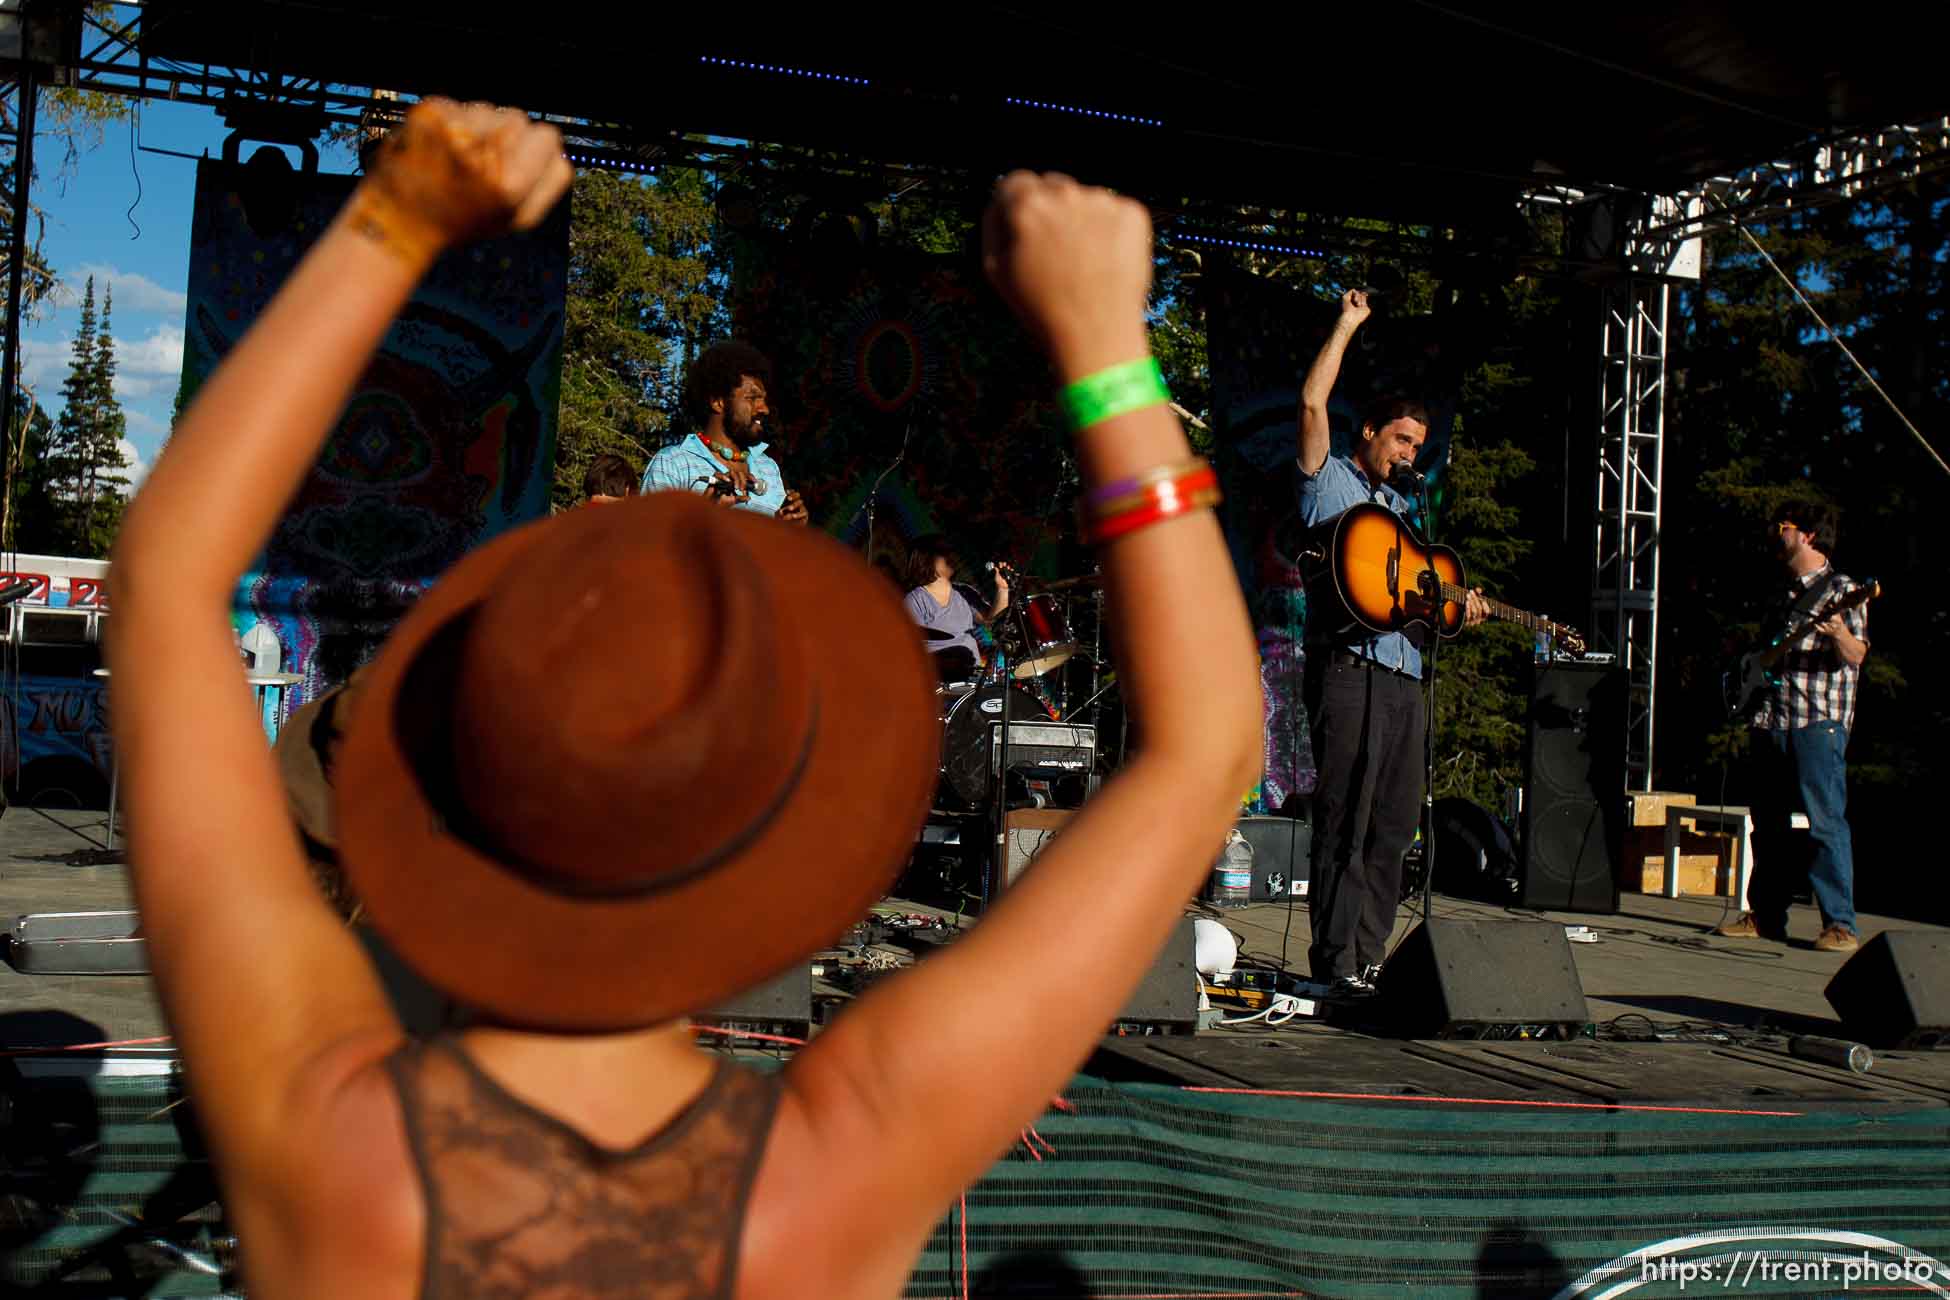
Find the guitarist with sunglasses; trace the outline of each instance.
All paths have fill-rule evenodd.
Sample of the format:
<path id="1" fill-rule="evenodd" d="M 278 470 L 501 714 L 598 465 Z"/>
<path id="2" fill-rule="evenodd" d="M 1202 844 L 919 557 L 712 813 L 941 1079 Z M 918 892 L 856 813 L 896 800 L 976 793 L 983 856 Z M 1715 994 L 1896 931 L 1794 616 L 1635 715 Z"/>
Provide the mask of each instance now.
<path id="1" fill-rule="evenodd" d="M 1313 858 L 1309 902 L 1311 975 L 1338 999 L 1371 995 L 1394 926 L 1406 851 L 1412 846 L 1423 802 L 1424 703 L 1419 629 L 1375 634 L 1364 628 L 1329 629 L 1310 625 L 1304 687 L 1319 779 L 1313 797 Z M 1332 454 L 1328 402 L 1347 347 L 1371 311 L 1365 291 L 1351 289 L 1342 298 L 1340 315 L 1304 380 L 1298 415 L 1298 515 L 1305 529 L 1321 528 L 1360 504 L 1373 502 L 1401 517 L 1412 507 L 1397 486 L 1427 437 L 1430 416 L 1421 401 L 1383 397 L 1364 413 L 1351 456 Z M 1479 595 L 1467 593 L 1467 623 L 1479 623 L 1487 612 Z"/>
<path id="2" fill-rule="evenodd" d="M 1861 585 L 1836 570 L 1829 557 L 1837 542 L 1837 511 L 1831 506 L 1802 502 L 1781 507 L 1772 518 L 1769 537 L 1788 575 L 1761 626 L 1776 639 L 1807 627 L 1785 650 L 1767 684 L 1753 718 L 1751 770 L 1754 868 L 1748 891 L 1749 911 L 1715 929 L 1720 936 L 1785 941 L 1790 903 L 1796 887 L 1795 846 L 1790 837 L 1790 816 L 1798 807 L 1808 815 L 1813 851 L 1808 874 L 1824 925 L 1813 946 L 1823 952 L 1851 952 L 1859 946 L 1853 900 L 1852 839 L 1846 815 L 1846 748 L 1854 716 L 1860 669 L 1869 652 L 1866 601 L 1857 594 Z"/>

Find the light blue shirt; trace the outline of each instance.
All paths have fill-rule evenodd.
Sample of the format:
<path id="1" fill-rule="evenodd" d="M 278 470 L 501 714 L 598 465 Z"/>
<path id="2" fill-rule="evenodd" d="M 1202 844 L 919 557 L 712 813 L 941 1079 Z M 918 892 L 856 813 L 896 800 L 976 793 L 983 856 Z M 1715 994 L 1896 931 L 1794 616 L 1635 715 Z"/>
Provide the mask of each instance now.
<path id="1" fill-rule="evenodd" d="M 699 435 L 693 433 L 680 442 L 661 449 L 650 458 L 641 482 L 643 493 L 661 490 L 705 491 L 711 479 L 726 472 L 722 464 L 712 455 Z M 760 443 L 747 449 L 747 462 L 754 480 L 754 490 L 749 500 L 739 503 L 737 507 L 774 516 L 784 503 L 786 490 L 778 464 L 767 453 L 768 444 Z"/>
<path id="2" fill-rule="evenodd" d="M 917 624 L 952 634 L 954 640 L 943 642 L 927 642 L 926 648 L 935 654 L 953 647 L 966 648 L 979 663 L 983 657 L 980 647 L 973 637 L 973 631 L 979 622 L 979 616 L 961 592 L 952 588 L 948 605 L 941 606 L 925 587 L 916 587 L 908 592 L 904 601 L 907 611 Z"/>
<path id="3" fill-rule="evenodd" d="M 1301 523 L 1309 529 L 1327 524 L 1355 505 L 1371 501 L 1382 505 L 1397 515 L 1405 517 L 1413 507 L 1408 499 L 1387 484 L 1372 485 L 1350 457 L 1333 453 L 1315 474 L 1298 471 L 1297 496 Z M 1422 660 L 1418 649 L 1401 633 L 1393 632 L 1344 643 L 1347 650 L 1419 679 L 1422 673 Z M 1310 635 L 1310 642 L 1320 638 Z"/>

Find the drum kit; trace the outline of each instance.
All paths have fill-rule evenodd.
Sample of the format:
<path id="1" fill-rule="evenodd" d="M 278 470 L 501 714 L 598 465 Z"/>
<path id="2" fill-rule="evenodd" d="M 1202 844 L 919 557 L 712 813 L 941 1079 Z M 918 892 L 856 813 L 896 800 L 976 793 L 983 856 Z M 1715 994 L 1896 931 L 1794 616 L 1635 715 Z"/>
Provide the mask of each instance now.
<path id="1" fill-rule="evenodd" d="M 1047 582 L 1021 575 L 1018 587 L 1034 589 L 1017 595 L 993 625 L 996 645 L 987 665 L 971 680 L 945 683 L 937 688 L 943 737 L 940 800 L 970 813 L 987 808 L 996 796 L 1000 723 L 1007 717 L 1009 746 L 1028 745 L 1029 756 L 1064 769 L 1089 768 L 1095 757 L 1094 727 L 1069 725 L 1103 694 L 1100 689 L 1075 709 L 1067 708 L 1067 683 L 1055 680 L 1059 670 L 1075 659 L 1099 665 L 1100 638 L 1088 642 L 1072 633 L 1067 605 L 1073 593 L 1089 592 L 1097 601 L 1101 623 L 1101 576 L 1093 574 Z M 1045 747 L 1045 728 L 1061 719 L 1064 739 Z M 950 641 L 952 635 L 924 627 L 920 632 L 930 641 Z M 1051 757 L 1065 748 L 1077 751 L 1066 757 Z"/>

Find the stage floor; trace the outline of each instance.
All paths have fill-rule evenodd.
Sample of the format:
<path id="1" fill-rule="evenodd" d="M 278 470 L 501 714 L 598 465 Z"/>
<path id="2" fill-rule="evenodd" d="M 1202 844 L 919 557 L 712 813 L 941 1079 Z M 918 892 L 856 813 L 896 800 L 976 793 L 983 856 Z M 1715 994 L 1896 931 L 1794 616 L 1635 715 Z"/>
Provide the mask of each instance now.
<path id="1" fill-rule="evenodd" d="M 1089 1064 L 1088 1073 L 1114 1080 L 1276 1091 L 1597 1103 L 1811 1107 L 1950 1103 L 1950 1051 L 1880 1054 L 1866 1076 L 1787 1055 L 1789 1034 L 1847 1037 L 1823 997 L 1823 988 L 1846 957 L 1813 950 L 1818 920 L 1810 908 L 1796 907 L 1789 945 L 1711 938 L 1705 932 L 1725 915 L 1724 900 L 1626 894 L 1616 915 L 1529 912 L 1436 897 L 1438 917 L 1535 918 L 1591 926 L 1600 941 L 1570 945 L 1599 1037 L 1572 1043 L 1398 1041 L 1300 1019 L 1272 1031 L 1258 1025 L 1204 1030 L 1197 1035 L 1109 1038 Z M 12 808 L 0 820 L 0 919 L 33 912 L 106 910 L 131 906 L 126 869 L 105 851 L 103 814 Z M 0 964 L 0 1046 L 15 1048 L 150 1038 L 167 1032 L 148 976 L 33 976 Z M 1223 922 L 1244 938 L 1243 955 L 1304 968 L 1308 926 L 1304 905 L 1265 904 L 1222 912 Z M 1864 939 L 1886 928 L 1930 928 L 1863 915 Z M 1419 918 L 1403 908 L 1397 939 Z"/>

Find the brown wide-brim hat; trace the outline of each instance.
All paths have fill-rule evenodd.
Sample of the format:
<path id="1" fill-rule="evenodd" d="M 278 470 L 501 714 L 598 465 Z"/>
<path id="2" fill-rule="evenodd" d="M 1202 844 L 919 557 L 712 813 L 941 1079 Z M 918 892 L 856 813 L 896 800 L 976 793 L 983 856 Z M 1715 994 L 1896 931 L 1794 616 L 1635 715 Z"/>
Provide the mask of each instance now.
<path id="1" fill-rule="evenodd" d="M 828 536 L 683 493 L 658 493 L 520 528 L 471 553 L 419 600 L 368 667 L 335 772 L 337 830 L 343 867 L 373 926 L 430 983 L 506 1024 L 590 1032 L 638 1027 L 705 1009 L 767 979 L 837 938 L 883 896 L 910 853 L 936 780 L 939 741 L 930 664 L 899 601 L 870 566 Z"/>

